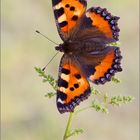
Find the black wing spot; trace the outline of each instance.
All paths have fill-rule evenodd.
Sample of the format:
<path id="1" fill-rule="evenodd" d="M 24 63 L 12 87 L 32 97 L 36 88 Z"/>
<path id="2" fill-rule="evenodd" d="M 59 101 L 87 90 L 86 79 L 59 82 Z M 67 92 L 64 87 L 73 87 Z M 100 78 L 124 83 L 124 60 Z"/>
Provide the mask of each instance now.
<path id="1" fill-rule="evenodd" d="M 59 98 L 63 101 L 67 99 L 67 95 L 64 93 L 58 90 L 57 93 L 57 100 Z"/>
<path id="2" fill-rule="evenodd" d="M 70 70 L 63 68 L 62 68 L 61 72 L 67 75 L 70 74 Z"/>
<path id="3" fill-rule="evenodd" d="M 74 88 L 72 87 L 69 89 L 72 91 L 74 91 Z"/>
<path id="4" fill-rule="evenodd" d="M 61 87 L 68 88 L 68 82 L 60 78 L 58 81 L 58 87 Z"/>
<path id="5" fill-rule="evenodd" d="M 81 77 L 81 75 L 79 74 L 75 74 L 75 77 L 78 79 L 82 78 Z"/>
<path id="6" fill-rule="evenodd" d="M 73 22 L 74 21 L 78 20 L 78 16 L 74 15 L 72 18 Z"/>
<path id="7" fill-rule="evenodd" d="M 70 9 L 70 11 L 75 11 L 75 7 L 73 6 L 71 6 Z"/>
<path id="8" fill-rule="evenodd" d="M 54 10 L 54 13 L 56 17 L 57 18 L 64 14 L 64 8 L 62 6 L 60 9 L 56 10 Z"/>
<path id="9" fill-rule="evenodd" d="M 71 6 L 68 4 L 66 4 L 65 7 L 68 8 Z"/>
<path id="10" fill-rule="evenodd" d="M 79 87 L 79 84 L 74 84 L 74 87 L 77 88 Z"/>
<path id="11" fill-rule="evenodd" d="M 64 22 L 59 23 L 59 25 L 61 28 L 66 26 L 67 24 L 68 26 L 68 22 L 66 21 L 62 21 Z"/>

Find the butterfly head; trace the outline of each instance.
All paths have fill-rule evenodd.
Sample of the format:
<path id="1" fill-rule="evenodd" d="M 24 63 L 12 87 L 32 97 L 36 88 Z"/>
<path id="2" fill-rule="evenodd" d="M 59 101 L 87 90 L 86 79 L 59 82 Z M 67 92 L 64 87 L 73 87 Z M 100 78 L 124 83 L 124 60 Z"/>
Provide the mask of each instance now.
<path id="1" fill-rule="evenodd" d="M 60 46 L 56 46 L 55 49 L 58 51 L 66 53 L 69 53 L 70 49 L 69 51 L 69 47 L 70 43 L 69 42 L 65 42 L 61 44 L 58 45 Z"/>
<path id="2" fill-rule="evenodd" d="M 59 46 L 57 46 L 54 48 L 58 51 L 63 52 L 63 44 L 59 44 Z"/>

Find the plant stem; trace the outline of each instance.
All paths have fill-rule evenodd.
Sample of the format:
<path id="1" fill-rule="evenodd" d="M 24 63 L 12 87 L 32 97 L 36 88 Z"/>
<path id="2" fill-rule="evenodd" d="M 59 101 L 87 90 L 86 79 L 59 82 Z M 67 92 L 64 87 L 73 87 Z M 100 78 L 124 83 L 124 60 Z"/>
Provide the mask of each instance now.
<path id="1" fill-rule="evenodd" d="M 74 113 L 75 112 L 71 112 L 70 111 L 69 116 L 66 128 L 65 133 L 63 139 L 64 140 L 66 140 L 68 137 L 70 133 L 71 126 L 72 120 Z"/>

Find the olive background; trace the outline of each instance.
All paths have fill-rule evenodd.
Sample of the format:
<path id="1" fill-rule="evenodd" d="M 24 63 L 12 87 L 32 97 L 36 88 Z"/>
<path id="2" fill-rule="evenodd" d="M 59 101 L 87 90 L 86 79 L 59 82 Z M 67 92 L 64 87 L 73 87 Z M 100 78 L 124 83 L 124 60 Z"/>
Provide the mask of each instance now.
<path id="1" fill-rule="evenodd" d="M 45 98 L 44 95 L 48 92 L 53 90 L 51 86 L 46 83 L 42 83 L 42 79 L 38 75 L 34 69 L 35 66 L 42 68 L 52 57 L 56 53 L 55 49 L 55 45 L 39 35 L 35 33 L 35 30 L 39 30 L 57 43 L 62 43 L 57 31 L 51 3 L 51 0 L 6 0 L 2 0 L 1 3 L 1 76 L 1 137 L 2 140 L 62 140 L 68 117 L 67 113 L 60 115 L 56 107 L 56 101 L 55 97 L 51 99 Z M 120 16 L 119 25 L 121 30 L 120 35 L 120 46 L 123 57 L 122 64 L 123 70 L 121 73 L 117 73 L 116 76 L 122 80 L 121 84 L 115 84 L 110 82 L 102 86 L 96 86 L 92 84 L 90 85 L 98 89 L 103 93 L 107 93 L 111 96 L 120 95 L 130 95 L 135 97 L 135 99 L 132 103 L 118 107 L 109 107 L 110 114 L 97 113 L 94 109 L 84 111 L 74 118 L 73 123 L 73 128 L 83 128 L 85 132 L 69 139 L 74 140 L 138 140 L 139 134 L 139 0 L 116 0 L 112 1 L 108 0 L 88 0 L 88 7 L 95 6 L 100 6 L 109 10 L 113 15 Z M 57 80 L 59 62 L 63 53 L 59 53 L 47 68 L 45 73 L 53 75 Z M 86 106 L 94 99 L 91 96 L 89 99 L 81 103 L 78 108 Z"/>

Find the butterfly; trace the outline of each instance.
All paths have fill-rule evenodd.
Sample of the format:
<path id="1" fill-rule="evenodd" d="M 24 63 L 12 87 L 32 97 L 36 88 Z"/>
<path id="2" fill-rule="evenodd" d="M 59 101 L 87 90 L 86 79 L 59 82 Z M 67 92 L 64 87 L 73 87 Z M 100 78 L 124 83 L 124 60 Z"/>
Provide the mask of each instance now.
<path id="1" fill-rule="evenodd" d="M 56 101 L 57 107 L 60 113 L 69 112 L 73 112 L 75 107 L 82 101 L 88 98 L 91 93 L 91 90 L 89 82 L 90 81 L 95 84 L 103 84 L 111 80 L 111 77 L 117 72 L 123 71 L 120 63 L 122 58 L 120 48 L 115 46 L 111 45 L 110 44 L 119 40 L 119 34 L 120 30 L 118 27 L 118 23 L 119 17 L 111 15 L 105 8 L 97 7 L 92 7 L 86 10 L 87 6 L 87 0 L 52 0 L 53 9 L 57 27 L 59 35 L 63 41 L 63 43 L 55 47 L 56 50 L 64 53 L 61 59 L 59 68 L 57 96 Z"/>

